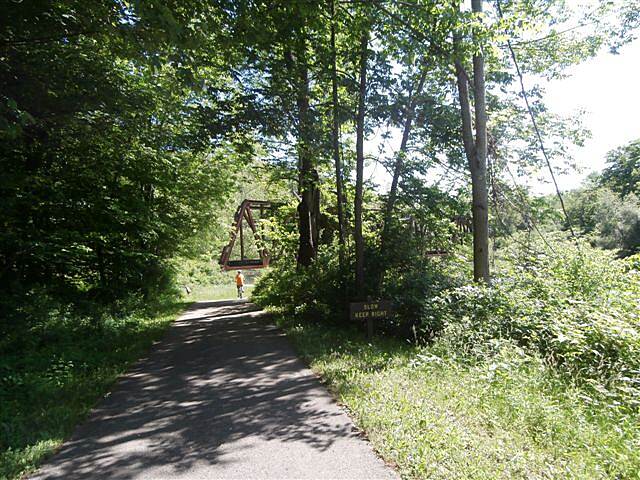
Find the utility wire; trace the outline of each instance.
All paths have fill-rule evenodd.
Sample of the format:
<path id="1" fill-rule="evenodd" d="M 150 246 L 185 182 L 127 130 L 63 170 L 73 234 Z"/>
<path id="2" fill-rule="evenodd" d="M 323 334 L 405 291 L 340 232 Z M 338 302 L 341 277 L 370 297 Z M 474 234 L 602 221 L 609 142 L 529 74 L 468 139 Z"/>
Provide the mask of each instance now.
<path id="1" fill-rule="evenodd" d="M 523 194 L 518 185 L 514 175 L 509 167 L 508 162 L 505 166 L 513 182 L 515 190 L 520 198 L 521 202 L 525 205 L 531 210 L 531 207 L 525 195 Z M 555 250 L 547 240 L 538 227 L 532 216 L 528 214 L 525 218 L 530 222 L 532 226 L 541 238 L 547 247 L 555 254 L 556 252 Z M 504 198 L 511 203 L 511 205 L 518 209 L 518 208 L 507 196 L 503 194 L 503 198 Z M 525 217 L 524 212 L 521 212 Z"/>
<path id="2" fill-rule="evenodd" d="M 566 208 L 563 197 L 560 190 L 538 126 L 536 118 L 529 101 L 523 78 L 511 40 L 507 39 L 507 46 L 517 72 L 522 94 L 535 131 L 539 146 L 544 158 L 551 176 L 557 195 L 560 201 L 562 211 L 573 239 L 579 249 L 580 248 L 568 214 Z M 449 57 L 448 53 L 438 46 L 430 42 L 426 35 L 392 12 L 377 2 L 373 2 L 374 6 L 407 29 L 415 37 L 423 41 L 429 42 L 431 48 L 437 53 L 444 54 L 445 57 Z M 532 225 L 547 246 L 555 253 L 555 251 L 546 239 L 533 220 L 530 219 Z M 496 0 L 496 4 L 498 13 L 501 19 L 503 17 L 500 0 Z M 585 25 L 581 25 L 558 33 L 562 34 Z M 516 182 L 513 176 L 509 169 L 509 173 Z M 515 184 L 517 192 L 518 190 L 517 184 Z"/>
<path id="3" fill-rule="evenodd" d="M 574 231 L 561 193 L 549 158 L 547 154 L 541 134 L 537 124 L 535 115 L 531 107 L 525 87 L 522 73 L 519 66 L 515 52 L 511 44 L 511 40 L 507 39 L 507 44 L 518 76 L 522 94 L 533 125 L 540 148 L 547 165 L 558 197 L 560 201 L 561 207 L 573 239 L 578 247 L 577 237 Z M 500 0 L 496 0 L 497 11 L 501 19 L 503 17 Z"/>
<path id="4" fill-rule="evenodd" d="M 498 191 L 495 180 L 495 165 L 488 156 L 488 167 L 491 183 L 494 208 L 497 218 L 499 222 L 507 232 L 508 237 L 523 247 L 527 250 L 531 250 L 530 246 L 521 242 L 521 241 L 513 236 L 503 219 L 499 209 L 497 195 L 500 194 L 505 201 L 522 214 L 523 218 L 527 224 L 528 230 L 531 233 L 531 227 L 534 228 L 546 246 L 555 254 L 555 250 L 542 234 L 532 216 L 519 208 L 504 192 Z M 506 168 L 511 177 L 516 191 L 520 197 L 521 202 L 527 206 L 531 211 L 531 207 L 527 199 L 520 190 L 516 180 L 507 163 Z"/>

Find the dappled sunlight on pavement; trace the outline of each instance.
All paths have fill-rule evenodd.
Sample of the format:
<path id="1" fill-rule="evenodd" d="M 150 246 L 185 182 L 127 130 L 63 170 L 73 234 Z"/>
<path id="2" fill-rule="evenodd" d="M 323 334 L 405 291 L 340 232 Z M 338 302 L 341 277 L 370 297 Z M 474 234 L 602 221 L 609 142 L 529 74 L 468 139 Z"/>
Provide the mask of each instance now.
<path id="1" fill-rule="evenodd" d="M 119 479 L 324 478 L 396 478 L 395 473 L 376 457 L 368 443 L 359 437 L 349 418 L 336 404 L 314 376 L 298 359 L 281 332 L 264 318 L 265 313 L 246 301 L 196 302 L 171 328 L 165 338 L 155 346 L 149 356 L 136 364 L 62 448 L 32 479 L 71 479 L 90 478 Z"/>

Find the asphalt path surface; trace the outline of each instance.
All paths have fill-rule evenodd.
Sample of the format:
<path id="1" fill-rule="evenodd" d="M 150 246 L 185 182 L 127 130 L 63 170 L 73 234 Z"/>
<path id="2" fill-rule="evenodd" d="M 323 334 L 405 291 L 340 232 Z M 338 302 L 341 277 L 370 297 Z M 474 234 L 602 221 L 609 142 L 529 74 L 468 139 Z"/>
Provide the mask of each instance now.
<path id="1" fill-rule="evenodd" d="M 355 429 L 350 419 L 313 375 L 296 356 L 283 334 L 268 322 L 258 308 L 246 301 L 197 302 L 171 327 L 163 340 L 155 345 L 147 358 L 141 360 L 125 375 L 60 450 L 31 479 L 289 479 L 397 479 L 396 473 L 382 462 Z"/>

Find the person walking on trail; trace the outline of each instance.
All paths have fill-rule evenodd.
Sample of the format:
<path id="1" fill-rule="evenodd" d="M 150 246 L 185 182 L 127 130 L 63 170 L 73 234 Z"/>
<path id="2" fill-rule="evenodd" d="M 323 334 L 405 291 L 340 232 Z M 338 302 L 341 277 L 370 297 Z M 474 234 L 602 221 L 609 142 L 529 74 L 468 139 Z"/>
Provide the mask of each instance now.
<path id="1" fill-rule="evenodd" d="M 238 296 L 239 300 L 243 298 L 244 288 L 244 276 L 241 271 L 242 270 L 238 270 L 235 278 L 236 282 Z"/>

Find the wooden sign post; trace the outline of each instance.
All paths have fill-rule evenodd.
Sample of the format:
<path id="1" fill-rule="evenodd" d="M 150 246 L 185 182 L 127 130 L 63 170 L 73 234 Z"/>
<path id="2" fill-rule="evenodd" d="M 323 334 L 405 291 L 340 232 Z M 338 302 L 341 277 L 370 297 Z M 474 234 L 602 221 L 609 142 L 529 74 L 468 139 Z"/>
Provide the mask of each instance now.
<path id="1" fill-rule="evenodd" d="M 354 302 L 350 303 L 350 319 L 360 321 L 365 320 L 367 325 L 367 334 L 369 339 L 373 338 L 374 320 L 380 320 L 388 318 L 393 314 L 393 309 L 392 302 L 387 300 L 379 300 L 375 301 L 371 300 L 364 302 Z"/>

